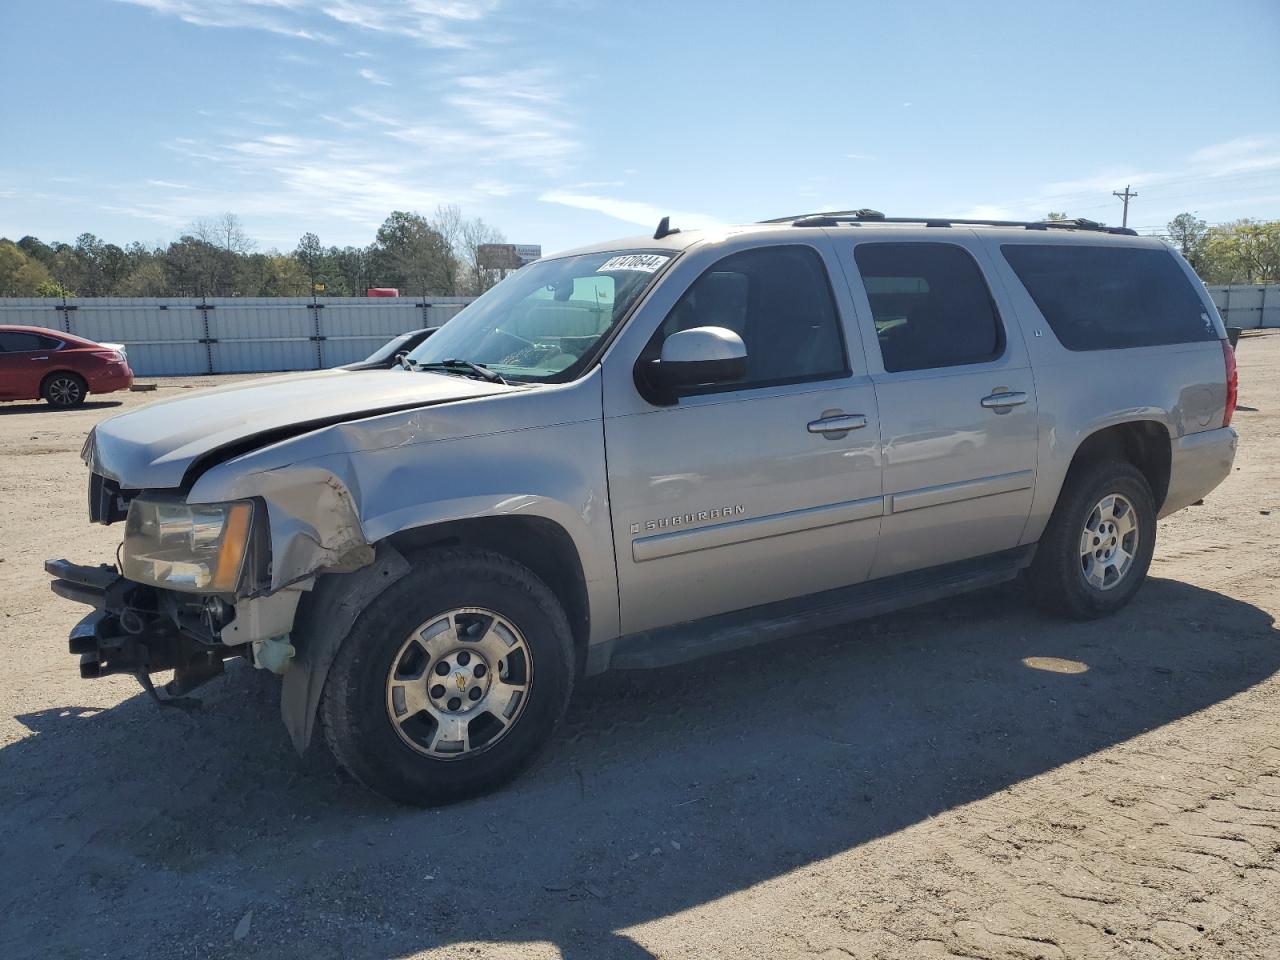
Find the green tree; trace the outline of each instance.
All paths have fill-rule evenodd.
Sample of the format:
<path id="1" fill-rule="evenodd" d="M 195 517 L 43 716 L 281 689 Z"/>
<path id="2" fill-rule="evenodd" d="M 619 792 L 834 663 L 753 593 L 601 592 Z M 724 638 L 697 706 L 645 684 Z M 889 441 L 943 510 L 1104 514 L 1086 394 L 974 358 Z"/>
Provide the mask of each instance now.
<path id="1" fill-rule="evenodd" d="M 55 298 L 76 297 L 77 293 L 63 286 L 56 281 L 51 279 L 46 279 L 39 284 L 36 291 L 36 296 L 40 297 Z"/>
<path id="2" fill-rule="evenodd" d="M 1208 232 L 1207 223 L 1193 214 L 1184 212 L 1178 215 L 1167 224 L 1169 242 L 1186 258 L 1193 268 L 1198 270 Z"/>
<path id="3" fill-rule="evenodd" d="M 9 297 L 26 297 L 41 296 L 40 285 L 49 281 L 49 274 L 45 266 L 40 261 L 28 256 L 18 245 L 7 239 L 0 239 L 0 296 Z"/>
<path id="4" fill-rule="evenodd" d="M 373 248 L 349 246 L 341 248 L 335 246 L 329 248 L 326 257 L 330 265 L 331 295 L 352 296 L 363 296 L 373 283 L 375 270 Z"/>
<path id="5" fill-rule="evenodd" d="M 234 255 L 192 235 L 184 235 L 170 245 L 162 257 L 173 280 L 172 292 L 180 296 L 216 296 L 231 295 L 233 291 L 233 277 L 236 260 Z"/>
<path id="6" fill-rule="evenodd" d="M 301 266 L 308 279 L 311 289 L 314 290 L 316 284 L 325 280 L 328 272 L 325 252 L 317 235 L 311 232 L 306 232 L 300 239 L 293 256 Z"/>
<path id="7" fill-rule="evenodd" d="M 1048 221 L 1063 221 L 1068 219 L 1066 212 L 1051 212 L 1046 215 L 1045 219 Z"/>
<path id="8" fill-rule="evenodd" d="M 163 266 L 159 261 L 152 259 L 137 265 L 116 287 L 114 292 L 121 296 L 132 297 L 163 297 L 169 293 L 169 278 Z"/>
<path id="9" fill-rule="evenodd" d="M 1280 282 L 1280 221 L 1262 223 L 1248 219 L 1210 227 L 1205 238 L 1198 272 L 1205 283 L 1263 283 Z"/>
<path id="10" fill-rule="evenodd" d="M 18 240 L 17 245 L 27 256 L 41 263 L 48 269 L 53 265 L 55 253 L 52 248 L 33 236 L 27 235 Z"/>
<path id="11" fill-rule="evenodd" d="M 375 264 L 383 282 L 423 296 L 442 291 L 447 285 L 447 260 L 452 255 L 443 237 L 420 214 L 395 210 L 377 230 L 375 246 Z"/>

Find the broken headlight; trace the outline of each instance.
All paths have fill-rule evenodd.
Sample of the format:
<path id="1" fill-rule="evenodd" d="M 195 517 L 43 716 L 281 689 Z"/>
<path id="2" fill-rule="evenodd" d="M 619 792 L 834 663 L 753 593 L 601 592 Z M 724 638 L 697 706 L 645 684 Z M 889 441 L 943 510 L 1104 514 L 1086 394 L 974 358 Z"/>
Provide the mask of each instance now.
<path id="1" fill-rule="evenodd" d="M 254 504 L 250 501 L 201 504 L 189 504 L 175 500 L 137 498 L 130 502 L 122 551 L 122 568 L 125 579 L 174 590 L 203 593 L 234 593 L 239 584 L 249 550 L 254 517 Z"/>

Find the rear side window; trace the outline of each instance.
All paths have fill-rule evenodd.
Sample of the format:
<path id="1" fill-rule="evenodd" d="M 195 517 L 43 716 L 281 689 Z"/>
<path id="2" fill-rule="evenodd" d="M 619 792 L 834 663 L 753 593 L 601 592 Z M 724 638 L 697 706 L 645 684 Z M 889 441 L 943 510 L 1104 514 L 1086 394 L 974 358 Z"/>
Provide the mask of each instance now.
<path id="1" fill-rule="evenodd" d="M 52 338 L 28 332 L 0 332 L 0 352 L 29 352 L 54 349 L 58 346 L 60 342 Z"/>
<path id="2" fill-rule="evenodd" d="M 858 243 L 853 254 L 868 296 L 885 371 L 898 372 L 977 363 L 993 360 L 1003 352 L 1003 333 L 987 284 L 971 254 L 955 244 L 922 242 L 908 243 Z"/>
<path id="3" fill-rule="evenodd" d="M 1023 244 L 1006 244 L 1000 249 L 1064 348 L 1075 351 L 1099 350 L 1217 340 L 1217 331 L 1194 288 L 1171 254 L 1161 250 L 1103 246 Z"/>

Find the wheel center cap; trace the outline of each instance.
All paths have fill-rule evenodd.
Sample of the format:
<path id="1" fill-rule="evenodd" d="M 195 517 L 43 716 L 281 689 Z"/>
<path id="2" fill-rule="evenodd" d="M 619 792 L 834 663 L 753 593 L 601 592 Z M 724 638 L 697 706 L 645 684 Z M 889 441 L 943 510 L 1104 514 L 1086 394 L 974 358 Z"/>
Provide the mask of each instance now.
<path id="1" fill-rule="evenodd" d="M 454 673 L 453 678 L 459 692 L 465 691 L 467 684 L 467 676 L 460 671 Z"/>

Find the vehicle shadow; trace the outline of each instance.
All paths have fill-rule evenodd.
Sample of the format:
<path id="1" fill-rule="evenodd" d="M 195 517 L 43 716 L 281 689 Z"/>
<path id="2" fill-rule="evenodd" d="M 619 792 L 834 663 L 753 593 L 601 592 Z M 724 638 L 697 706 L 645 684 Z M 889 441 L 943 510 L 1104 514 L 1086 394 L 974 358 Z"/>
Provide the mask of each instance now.
<path id="1" fill-rule="evenodd" d="M 0 416 L 20 415 L 42 413 L 74 413 L 122 406 L 124 401 L 116 400 L 102 400 L 96 401 L 90 400 L 69 408 L 59 408 L 51 406 L 43 401 L 19 402 L 8 402 L 0 403 Z"/>
<path id="2" fill-rule="evenodd" d="M 278 721 L 274 678 L 246 669 L 211 685 L 200 713 L 158 709 L 139 694 L 107 710 L 71 707 L 19 716 L 33 735 L 0 751 L 0 956 L 148 955 L 231 956 L 390 958 L 457 943 L 554 944 L 564 958 L 649 957 L 625 932 L 629 927 L 684 911 L 840 853 L 1205 708 L 1263 681 L 1280 669 L 1280 632 L 1261 608 L 1183 583 L 1153 578 L 1125 612 L 1089 625 L 1048 620 L 1029 608 L 1015 585 L 690 666 L 609 676 L 581 684 L 562 735 L 534 771 L 499 794 L 440 810 L 410 810 L 383 802 L 341 779 L 319 759 L 294 759 Z M 238 942 L 232 932 L 251 909 L 247 932 Z"/>

